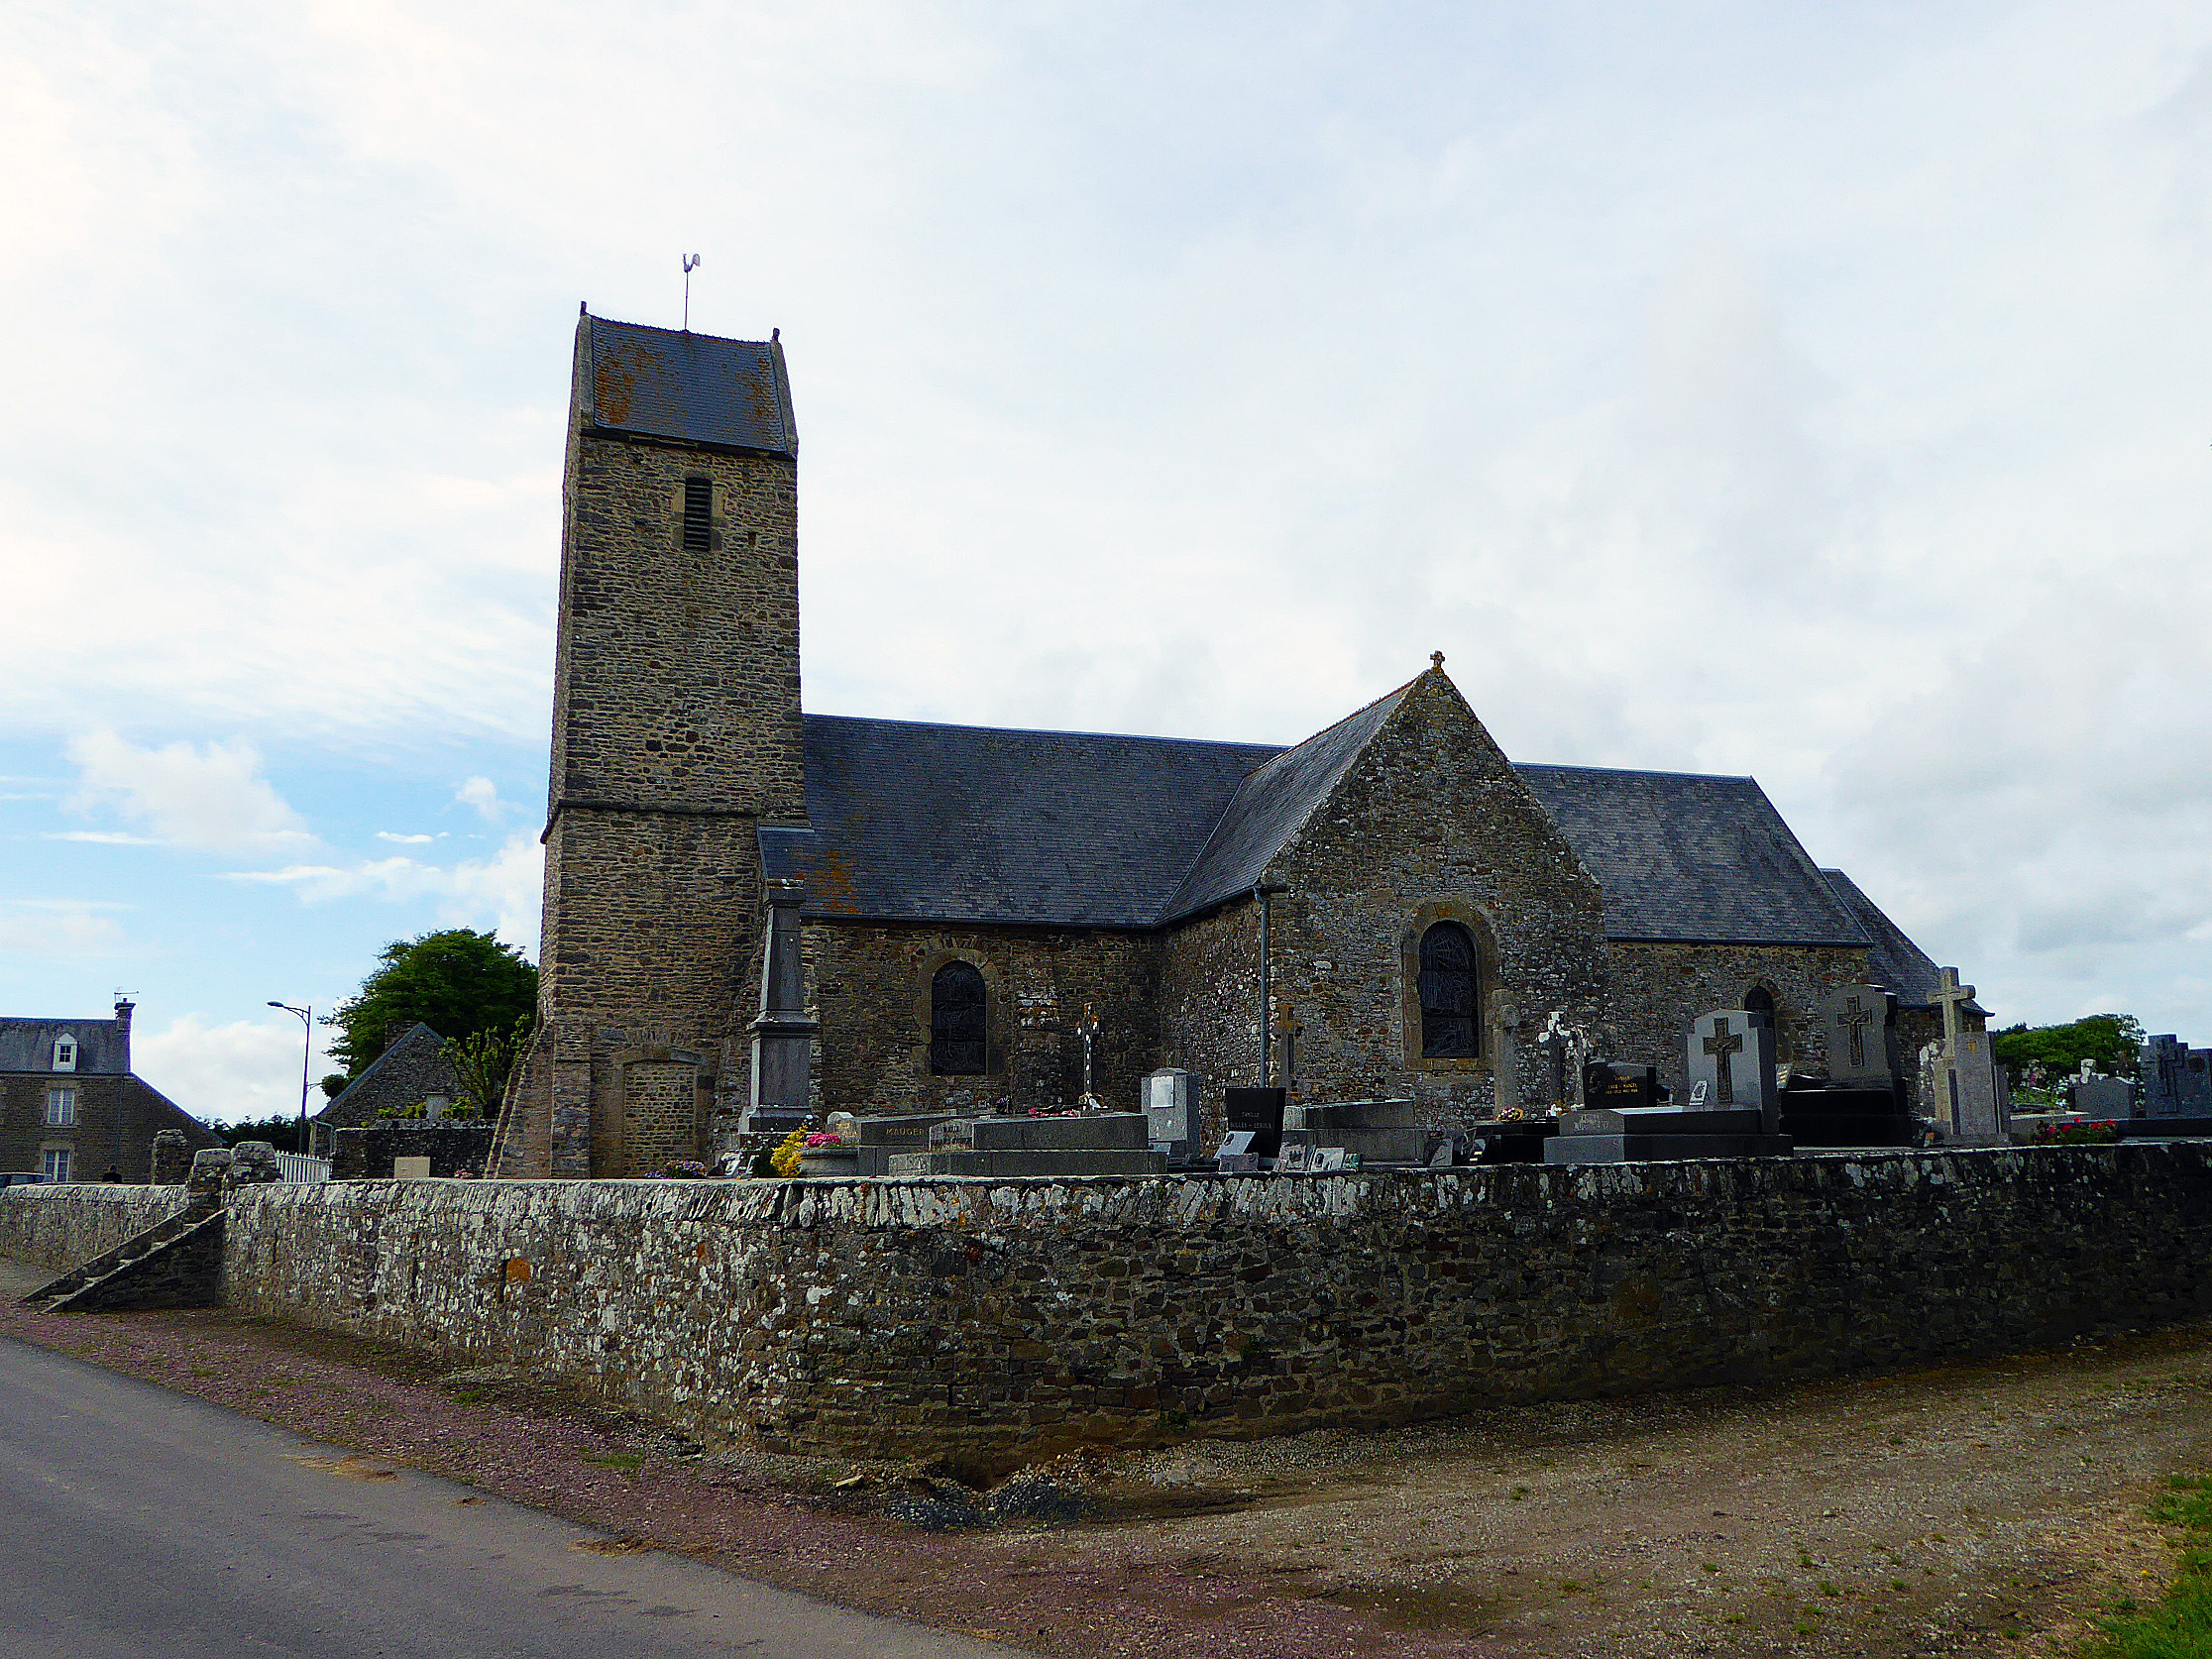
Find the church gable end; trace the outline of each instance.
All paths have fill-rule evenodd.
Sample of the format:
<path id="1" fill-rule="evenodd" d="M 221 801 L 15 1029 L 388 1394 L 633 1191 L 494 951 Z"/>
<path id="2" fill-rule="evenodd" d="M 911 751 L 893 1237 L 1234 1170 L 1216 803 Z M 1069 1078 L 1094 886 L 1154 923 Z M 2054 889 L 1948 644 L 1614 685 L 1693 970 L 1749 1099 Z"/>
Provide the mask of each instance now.
<path id="1" fill-rule="evenodd" d="M 1271 972 L 1274 1023 L 1299 1026 L 1298 1068 L 1342 1099 L 1370 1093 L 1420 1097 L 1444 1117 L 1529 1100 L 1539 1073 L 1527 1047 L 1551 1016 L 1589 1030 L 1601 1019 L 1606 971 L 1602 896 L 1597 883 L 1438 666 L 1400 691 L 1319 800 L 1266 862 L 1264 881 L 1282 890 L 1272 899 Z M 1463 978 L 1457 957 L 1461 940 L 1474 948 Z"/>

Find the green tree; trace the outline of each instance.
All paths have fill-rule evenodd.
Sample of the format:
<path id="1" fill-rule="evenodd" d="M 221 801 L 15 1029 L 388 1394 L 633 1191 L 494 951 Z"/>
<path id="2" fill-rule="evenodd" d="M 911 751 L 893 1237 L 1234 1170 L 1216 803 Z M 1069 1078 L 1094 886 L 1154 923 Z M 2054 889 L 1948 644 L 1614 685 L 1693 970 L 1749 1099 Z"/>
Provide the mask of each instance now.
<path id="1" fill-rule="evenodd" d="M 457 1075 L 459 1096 L 457 1104 L 464 1112 L 490 1120 L 498 1116 L 511 1067 L 527 1046 L 534 1024 L 534 1015 L 525 1015 L 506 1031 L 487 1030 L 470 1037 L 446 1040 L 441 1051 Z"/>
<path id="2" fill-rule="evenodd" d="M 518 1022 L 535 1017 L 537 970 L 514 946 L 500 943 L 493 934 L 454 928 L 387 944 L 357 995 L 341 1003 L 325 1022 L 342 1034 L 328 1051 L 355 1078 L 384 1051 L 387 1031 L 397 1034 L 419 1021 L 427 1024 L 444 1039 L 465 1042 L 487 1032 L 510 1033 Z"/>
<path id="3" fill-rule="evenodd" d="M 1995 1059 L 2008 1067 L 2016 1081 L 2030 1064 L 2041 1064 L 2053 1084 L 2078 1071 L 2082 1060 L 2089 1059 L 2103 1074 L 2127 1078 L 2140 1075 L 2139 1046 L 2146 1040 L 2142 1025 L 2131 1015 L 2094 1015 L 2065 1025 L 2035 1028 L 2020 1024 L 1998 1033 L 1991 1044 Z"/>
<path id="4" fill-rule="evenodd" d="M 224 1146 L 235 1147 L 249 1140 L 270 1142 L 278 1151 L 289 1152 L 297 1150 L 299 1128 L 297 1114 L 279 1112 L 263 1119 L 245 1120 L 231 1124 L 211 1123 L 206 1125 L 219 1139 Z"/>

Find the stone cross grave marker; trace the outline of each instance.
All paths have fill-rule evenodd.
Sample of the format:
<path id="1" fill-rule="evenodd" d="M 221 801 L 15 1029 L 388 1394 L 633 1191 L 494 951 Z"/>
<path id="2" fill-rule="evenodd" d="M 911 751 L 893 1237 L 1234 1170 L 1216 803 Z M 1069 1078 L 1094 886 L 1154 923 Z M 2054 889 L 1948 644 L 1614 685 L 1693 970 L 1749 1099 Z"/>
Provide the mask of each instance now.
<path id="1" fill-rule="evenodd" d="M 1832 1082 L 1896 1088 L 1900 1070 L 1896 1034 L 1897 998 L 1883 988 L 1866 984 L 1840 986 L 1818 1004 L 1818 1013 L 1825 1032 L 1828 1075 Z"/>
<path id="2" fill-rule="evenodd" d="M 2172 1034 L 2151 1036 L 2141 1049 L 2146 1116 L 2153 1118 L 2171 1118 L 2191 1115 L 2184 1107 L 2186 1064 L 2189 1050 Z"/>
<path id="3" fill-rule="evenodd" d="M 1086 1110 L 1104 1110 L 1104 1103 L 1095 1093 L 1093 1087 L 1093 1060 L 1094 1045 L 1099 1029 L 1099 1023 L 1091 1006 L 1086 1004 L 1077 1030 L 1082 1044 L 1083 1061 L 1083 1088 L 1078 1104 Z"/>
<path id="4" fill-rule="evenodd" d="M 1942 967 L 1938 987 L 1931 994 L 1941 1010 L 1945 1036 L 1936 1072 L 1936 1110 L 1944 1115 L 1953 1137 L 1968 1143 L 1990 1144 L 2006 1139 L 2006 1127 L 2000 1118 L 1991 1051 L 1986 1032 L 1966 1030 L 1961 1019 L 1961 1007 L 1975 996 L 1975 987 L 1962 984 L 1955 967 Z"/>
<path id="5" fill-rule="evenodd" d="M 1700 1016 L 1692 1025 L 1688 1043 L 1688 1073 L 1694 1102 L 1698 1083 L 1707 1083 L 1704 1109 L 1759 1110 L 1766 1134 L 1778 1134 L 1780 1110 L 1775 1074 L 1775 1031 L 1772 1022 L 1743 1010 L 1719 1010 Z"/>

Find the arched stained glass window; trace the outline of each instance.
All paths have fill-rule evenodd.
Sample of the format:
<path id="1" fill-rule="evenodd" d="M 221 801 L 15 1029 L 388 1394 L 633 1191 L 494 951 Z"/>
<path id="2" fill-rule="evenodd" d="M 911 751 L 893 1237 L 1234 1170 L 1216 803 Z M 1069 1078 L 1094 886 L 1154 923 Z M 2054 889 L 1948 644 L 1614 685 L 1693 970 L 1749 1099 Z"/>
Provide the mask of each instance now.
<path id="1" fill-rule="evenodd" d="M 972 963 L 952 960 L 936 971 L 931 984 L 931 1070 L 940 1075 L 979 1075 L 985 1072 L 986 1035 L 986 988 L 980 970 Z"/>
<path id="2" fill-rule="evenodd" d="M 1478 1016 L 1478 957 L 1473 938 L 1465 928 L 1445 921 L 1429 928 L 1422 937 L 1419 949 L 1419 987 L 1421 1011 L 1421 1053 L 1423 1058 L 1477 1057 L 1480 1053 L 1480 1024 Z"/>

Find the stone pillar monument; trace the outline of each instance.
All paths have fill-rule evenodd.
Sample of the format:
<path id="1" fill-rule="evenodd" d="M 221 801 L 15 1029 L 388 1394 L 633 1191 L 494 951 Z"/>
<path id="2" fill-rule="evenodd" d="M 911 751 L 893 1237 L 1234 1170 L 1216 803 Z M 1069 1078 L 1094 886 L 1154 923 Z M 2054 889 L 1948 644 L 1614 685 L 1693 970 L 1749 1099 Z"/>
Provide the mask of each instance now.
<path id="1" fill-rule="evenodd" d="M 766 896 L 769 911 L 759 1010 L 749 1029 L 752 1035 L 752 1090 L 742 1127 L 749 1134 L 796 1127 L 810 1115 L 812 1044 L 820 1025 L 806 1014 L 801 940 L 801 890 L 796 882 L 771 883 Z"/>

